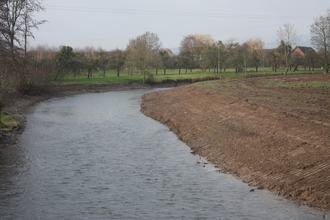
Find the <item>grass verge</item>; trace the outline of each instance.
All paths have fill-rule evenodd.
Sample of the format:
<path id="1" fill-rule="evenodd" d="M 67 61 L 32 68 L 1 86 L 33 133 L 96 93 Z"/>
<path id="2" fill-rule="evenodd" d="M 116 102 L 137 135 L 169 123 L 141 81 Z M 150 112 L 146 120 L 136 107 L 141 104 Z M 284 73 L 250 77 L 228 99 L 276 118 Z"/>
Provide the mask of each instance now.
<path id="1" fill-rule="evenodd" d="M 0 132 L 7 132 L 11 131 L 16 127 L 20 126 L 20 123 L 14 119 L 14 118 L 9 115 L 5 114 L 2 112 L 0 112 Z"/>

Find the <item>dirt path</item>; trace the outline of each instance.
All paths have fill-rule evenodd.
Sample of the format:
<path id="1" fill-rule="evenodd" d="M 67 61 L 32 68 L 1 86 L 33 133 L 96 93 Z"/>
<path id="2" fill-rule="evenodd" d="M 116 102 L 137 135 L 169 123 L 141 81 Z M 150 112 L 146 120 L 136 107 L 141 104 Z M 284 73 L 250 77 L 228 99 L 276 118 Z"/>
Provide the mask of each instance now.
<path id="1" fill-rule="evenodd" d="M 303 204 L 330 210 L 330 86 L 317 88 L 312 87 L 308 83 L 314 81 L 330 81 L 330 77 L 322 75 L 296 76 L 257 78 L 203 82 L 173 89 L 144 95 L 141 110 L 144 114 L 157 120 L 167 125 L 184 141 L 191 147 L 193 153 L 199 154 L 220 167 L 222 172 L 230 173 L 253 185 L 257 185 L 260 189 L 264 188 L 272 190 L 280 194 Z M 286 86 L 272 86 L 268 80 L 276 80 Z M 287 86 L 287 85 L 298 82 L 300 86 Z"/>

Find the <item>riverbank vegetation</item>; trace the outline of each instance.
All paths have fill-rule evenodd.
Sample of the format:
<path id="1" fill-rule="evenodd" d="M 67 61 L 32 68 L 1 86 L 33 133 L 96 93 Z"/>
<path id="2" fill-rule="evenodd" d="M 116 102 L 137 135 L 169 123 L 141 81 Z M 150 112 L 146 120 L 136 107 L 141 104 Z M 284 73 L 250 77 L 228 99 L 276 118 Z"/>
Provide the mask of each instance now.
<path id="1" fill-rule="evenodd" d="M 0 112 L 0 133 L 3 132 L 8 132 L 12 131 L 12 130 L 20 125 L 19 122 L 14 119 L 13 118 L 12 116 L 5 114 L 2 112 Z"/>
<path id="2" fill-rule="evenodd" d="M 164 47 L 157 34 L 147 32 L 135 38 L 130 39 L 125 50 L 115 49 L 111 51 L 107 51 L 101 48 L 86 47 L 82 49 L 75 49 L 67 45 L 56 48 L 45 46 L 40 46 L 32 48 L 27 47 L 29 38 L 33 37 L 33 30 L 47 21 L 36 21 L 32 15 L 45 9 L 39 1 L 29 1 L 7 0 L 0 3 L 1 10 L 0 59 L 1 68 L 0 95 L 2 100 L 13 91 L 18 91 L 25 94 L 38 90 L 42 92 L 47 89 L 47 85 L 61 83 L 65 84 L 120 83 L 134 82 L 151 83 L 169 80 L 190 79 L 205 77 L 247 77 L 257 75 L 290 74 L 307 71 L 311 73 L 322 69 L 327 74 L 329 67 L 329 36 L 328 32 L 330 12 L 316 20 L 311 26 L 312 42 L 316 49 L 305 47 L 294 47 L 298 42 L 298 36 L 293 25 L 288 23 L 278 29 L 277 38 L 279 45 L 276 49 L 264 49 L 264 42 L 259 38 L 254 38 L 242 43 L 238 42 L 235 38 L 231 38 L 226 41 L 216 40 L 211 35 L 195 34 L 184 36 L 181 42 L 179 54 L 175 54 L 169 49 Z M 327 35 L 321 35 L 326 31 Z"/>
<path id="3" fill-rule="evenodd" d="M 16 0 L 0 1 L 0 103 L 5 103 L 12 98 L 12 92 L 23 94 L 38 95 L 47 92 L 49 85 L 64 84 L 99 84 L 144 83 L 148 84 L 186 81 L 191 82 L 222 78 L 230 78 L 272 75 L 285 75 L 294 74 L 328 72 L 330 63 L 329 54 L 330 38 L 329 23 L 330 11 L 316 19 L 311 26 L 311 41 L 315 48 L 301 46 L 297 46 L 298 36 L 293 25 L 288 23 L 278 29 L 277 35 L 278 47 L 271 49 L 265 49 L 263 40 L 259 38 L 253 38 L 242 43 L 233 38 L 223 41 L 214 38 L 210 35 L 204 34 L 191 34 L 183 37 L 178 54 L 163 46 L 157 34 L 148 32 L 129 40 L 125 50 L 117 49 L 109 51 L 100 48 L 96 49 L 91 46 L 80 49 L 66 45 L 56 48 L 45 46 L 40 46 L 28 48 L 28 39 L 34 36 L 32 31 L 47 21 L 34 19 L 34 14 L 45 9 L 39 1 L 31 0 L 22 1 Z"/>

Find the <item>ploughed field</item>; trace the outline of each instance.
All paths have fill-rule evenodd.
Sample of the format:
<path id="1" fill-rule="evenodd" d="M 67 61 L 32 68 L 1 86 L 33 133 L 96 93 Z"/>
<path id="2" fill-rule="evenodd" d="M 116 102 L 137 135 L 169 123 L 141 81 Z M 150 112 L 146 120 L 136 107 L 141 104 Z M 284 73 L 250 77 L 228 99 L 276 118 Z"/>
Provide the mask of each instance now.
<path id="1" fill-rule="evenodd" d="M 141 111 L 146 115 L 160 121 L 168 126 L 185 142 L 191 147 L 193 153 L 199 154 L 220 167 L 221 171 L 233 174 L 252 185 L 256 185 L 261 189 L 266 188 L 303 204 L 330 210 L 330 75 L 304 75 L 227 79 L 203 82 L 147 94 L 142 97 Z"/>

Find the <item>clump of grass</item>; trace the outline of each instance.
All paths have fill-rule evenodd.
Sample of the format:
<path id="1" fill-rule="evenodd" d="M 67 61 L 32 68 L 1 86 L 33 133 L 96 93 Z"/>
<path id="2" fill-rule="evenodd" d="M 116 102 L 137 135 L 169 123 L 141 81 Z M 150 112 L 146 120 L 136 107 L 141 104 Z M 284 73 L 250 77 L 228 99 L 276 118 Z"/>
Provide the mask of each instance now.
<path id="1" fill-rule="evenodd" d="M 20 126 L 20 123 L 13 118 L 12 116 L 5 114 L 2 112 L 0 112 L 0 131 L 5 131 L 3 132 L 11 131 L 16 127 Z"/>

